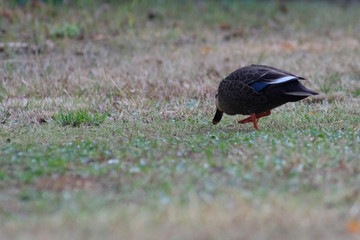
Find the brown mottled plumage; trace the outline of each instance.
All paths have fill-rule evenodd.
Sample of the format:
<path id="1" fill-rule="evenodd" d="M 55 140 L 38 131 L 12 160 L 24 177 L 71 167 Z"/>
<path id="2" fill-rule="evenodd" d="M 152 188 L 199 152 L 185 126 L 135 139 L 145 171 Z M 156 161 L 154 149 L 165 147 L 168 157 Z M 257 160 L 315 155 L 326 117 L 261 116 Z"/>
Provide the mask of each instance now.
<path id="1" fill-rule="evenodd" d="M 217 110 L 212 124 L 217 124 L 221 120 L 223 113 L 231 115 L 242 114 L 252 116 L 238 122 L 243 123 L 253 122 L 255 128 L 258 129 L 257 124 L 257 119 L 271 114 L 270 110 L 289 102 L 293 102 L 298 101 L 312 95 L 317 95 L 317 93 L 308 89 L 299 82 L 304 79 L 291 73 L 268 66 L 262 65 L 250 65 L 236 70 L 221 81 L 216 96 L 216 104 Z"/>

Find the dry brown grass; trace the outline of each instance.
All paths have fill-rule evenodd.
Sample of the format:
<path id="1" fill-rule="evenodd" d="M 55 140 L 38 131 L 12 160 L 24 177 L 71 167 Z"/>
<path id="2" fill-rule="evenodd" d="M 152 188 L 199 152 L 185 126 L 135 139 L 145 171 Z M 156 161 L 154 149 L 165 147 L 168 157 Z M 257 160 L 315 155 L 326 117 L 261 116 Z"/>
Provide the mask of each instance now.
<path id="1" fill-rule="evenodd" d="M 13 119 L 29 119 L 32 123 L 34 118 L 39 118 L 50 115 L 58 110 L 61 105 L 65 109 L 91 108 L 103 111 L 112 109 L 127 113 L 135 110 L 140 112 L 147 109 L 143 107 L 150 100 L 157 101 L 161 104 L 168 102 L 167 108 L 177 106 L 180 97 L 185 103 L 192 98 L 200 99 L 206 103 L 205 112 L 209 115 L 213 110 L 212 101 L 218 84 L 221 79 L 236 68 L 257 62 L 260 54 L 262 58 L 261 63 L 283 68 L 309 79 L 306 85 L 318 92 L 323 93 L 322 85 L 331 91 L 321 94 L 318 99 L 342 99 L 347 101 L 353 99 L 352 91 L 360 89 L 358 73 L 360 59 L 358 54 L 354 54 L 359 48 L 359 42 L 356 38 L 326 37 L 315 39 L 302 39 L 301 43 L 296 39 L 283 39 L 270 36 L 263 40 L 241 40 L 228 42 L 216 41 L 210 44 L 195 44 L 178 47 L 165 47 L 160 44 L 145 50 L 134 50 L 131 55 L 125 55 L 105 49 L 100 46 L 94 47 L 100 52 L 94 60 L 86 56 L 75 56 L 70 48 L 63 53 L 50 52 L 33 60 L 33 56 L 16 56 L 13 61 L 16 66 L 15 72 L 3 79 L 2 86 L 7 91 L 7 96 L 3 101 L 3 107 L 10 111 Z M 37 109 L 33 113 L 20 111 L 25 108 L 27 103 L 31 109 Z M 82 44 L 77 44 L 76 49 L 87 48 Z M 51 73 L 47 74 L 45 68 L 52 68 Z M 334 74 L 337 79 L 328 79 Z M 29 61 L 23 61 L 24 57 L 28 57 Z M 21 88 L 21 95 L 17 94 Z"/>

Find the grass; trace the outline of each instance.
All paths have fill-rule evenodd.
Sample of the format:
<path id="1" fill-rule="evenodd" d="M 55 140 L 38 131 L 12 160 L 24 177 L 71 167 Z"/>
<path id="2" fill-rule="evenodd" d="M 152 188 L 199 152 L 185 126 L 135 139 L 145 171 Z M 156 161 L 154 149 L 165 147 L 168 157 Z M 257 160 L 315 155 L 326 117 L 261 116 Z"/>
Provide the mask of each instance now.
<path id="1" fill-rule="evenodd" d="M 20 6 L 0 1 L 0 8 L 12 10 L 10 16 L 1 19 L 0 43 L 24 42 L 30 45 L 27 49 L 4 48 L 1 52 L 0 73 L 0 235 L 7 239 L 120 239 L 357 239 L 360 235 L 359 156 L 360 152 L 359 67 L 359 27 L 356 22 L 360 5 L 356 3 L 347 5 L 322 2 L 281 2 L 233 1 L 182 2 L 134 1 L 104 4 L 88 1 L 59 5 Z M 272 115 L 260 120 L 258 132 L 250 124 L 238 125 L 236 121 L 244 116 L 227 116 L 215 127 L 211 122 L 215 110 L 214 95 L 221 79 L 237 68 L 252 63 L 268 64 L 300 75 L 308 79 L 305 85 L 321 94 L 300 102 L 287 104 L 273 111 Z"/>
<path id="2" fill-rule="evenodd" d="M 77 112 L 71 111 L 65 113 L 64 114 L 61 108 L 58 114 L 54 114 L 54 118 L 55 122 L 64 126 L 69 125 L 76 127 L 80 126 L 81 124 L 94 125 L 99 125 L 104 122 L 107 116 L 107 113 L 100 115 L 96 111 L 93 115 L 92 117 L 86 110 L 81 109 L 76 111 Z"/>

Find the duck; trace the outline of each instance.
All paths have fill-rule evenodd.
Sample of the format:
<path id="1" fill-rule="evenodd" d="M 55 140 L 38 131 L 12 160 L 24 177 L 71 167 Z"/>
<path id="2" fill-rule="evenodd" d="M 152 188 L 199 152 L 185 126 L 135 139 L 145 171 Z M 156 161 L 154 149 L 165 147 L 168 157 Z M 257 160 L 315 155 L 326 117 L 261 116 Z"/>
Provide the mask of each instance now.
<path id="1" fill-rule="evenodd" d="M 318 93 L 307 88 L 300 82 L 306 79 L 286 71 L 278 69 L 274 67 L 263 65 L 252 64 L 238 69 L 231 73 L 220 82 L 215 98 L 216 112 L 212 122 L 215 125 L 220 122 L 224 113 L 230 115 L 251 115 L 248 117 L 238 121 L 239 124 L 252 123 L 255 129 L 259 131 L 258 124 L 258 119 L 271 115 L 271 110 L 284 104 L 290 102 L 296 102 L 313 95 L 317 95 Z"/>

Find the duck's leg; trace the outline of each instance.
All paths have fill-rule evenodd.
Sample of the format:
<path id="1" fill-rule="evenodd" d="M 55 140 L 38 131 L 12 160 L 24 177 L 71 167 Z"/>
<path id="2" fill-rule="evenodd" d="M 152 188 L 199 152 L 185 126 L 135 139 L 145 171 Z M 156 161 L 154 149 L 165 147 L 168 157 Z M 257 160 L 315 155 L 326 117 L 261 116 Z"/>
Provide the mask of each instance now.
<path id="1" fill-rule="evenodd" d="M 239 120 L 238 123 L 243 124 L 253 122 L 254 126 L 255 129 L 259 130 L 257 124 L 257 118 L 256 114 L 251 114 L 253 115 L 249 115 L 251 116 L 242 120 Z"/>
<path id="2" fill-rule="evenodd" d="M 243 124 L 252 122 L 254 123 L 254 127 L 258 130 L 259 130 L 257 127 L 257 119 L 259 119 L 263 117 L 268 116 L 271 114 L 271 111 L 266 111 L 268 112 L 265 112 L 257 114 L 253 114 L 249 117 L 242 120 L 239 120 L 238 123 Z M 255 118 L 256 122 L 254 120 Z"/>
<path id="3" fill-rule="evenodd" d="M 269 116 L 271 113 L 270 109 L 269 111 L 258 114 L 256 114 L 256 118 L 258 119 L 262 117 Z"/>
<path id="4" fill-rule="evenodd" d="M 268 112 L 264 112 L 259 114 L 255 114 L 256 118 L 258 119 L 263 117 L 268 116 L 271 114 L 271 111 L 266 111 Z M 243 124 L 252 122 L 252 118 L 251 116 L 242 120 L 239 120 L 238 123 Z"/>
<path id="5" fill-rule="evenodd" d="M 248 117 L 242 120 L 239 120 L 238 123 L 243 124 L 252 122 L 252 120 L 251 116 L 249 117 Z"/>
<path id="6" fill-rule="evenodd" d="M 251 118 L 255 129 L 259 130 L 258 126 L 257 125 L 257 119 L 256 114 L 253 114 L 250 116 Z"/>

